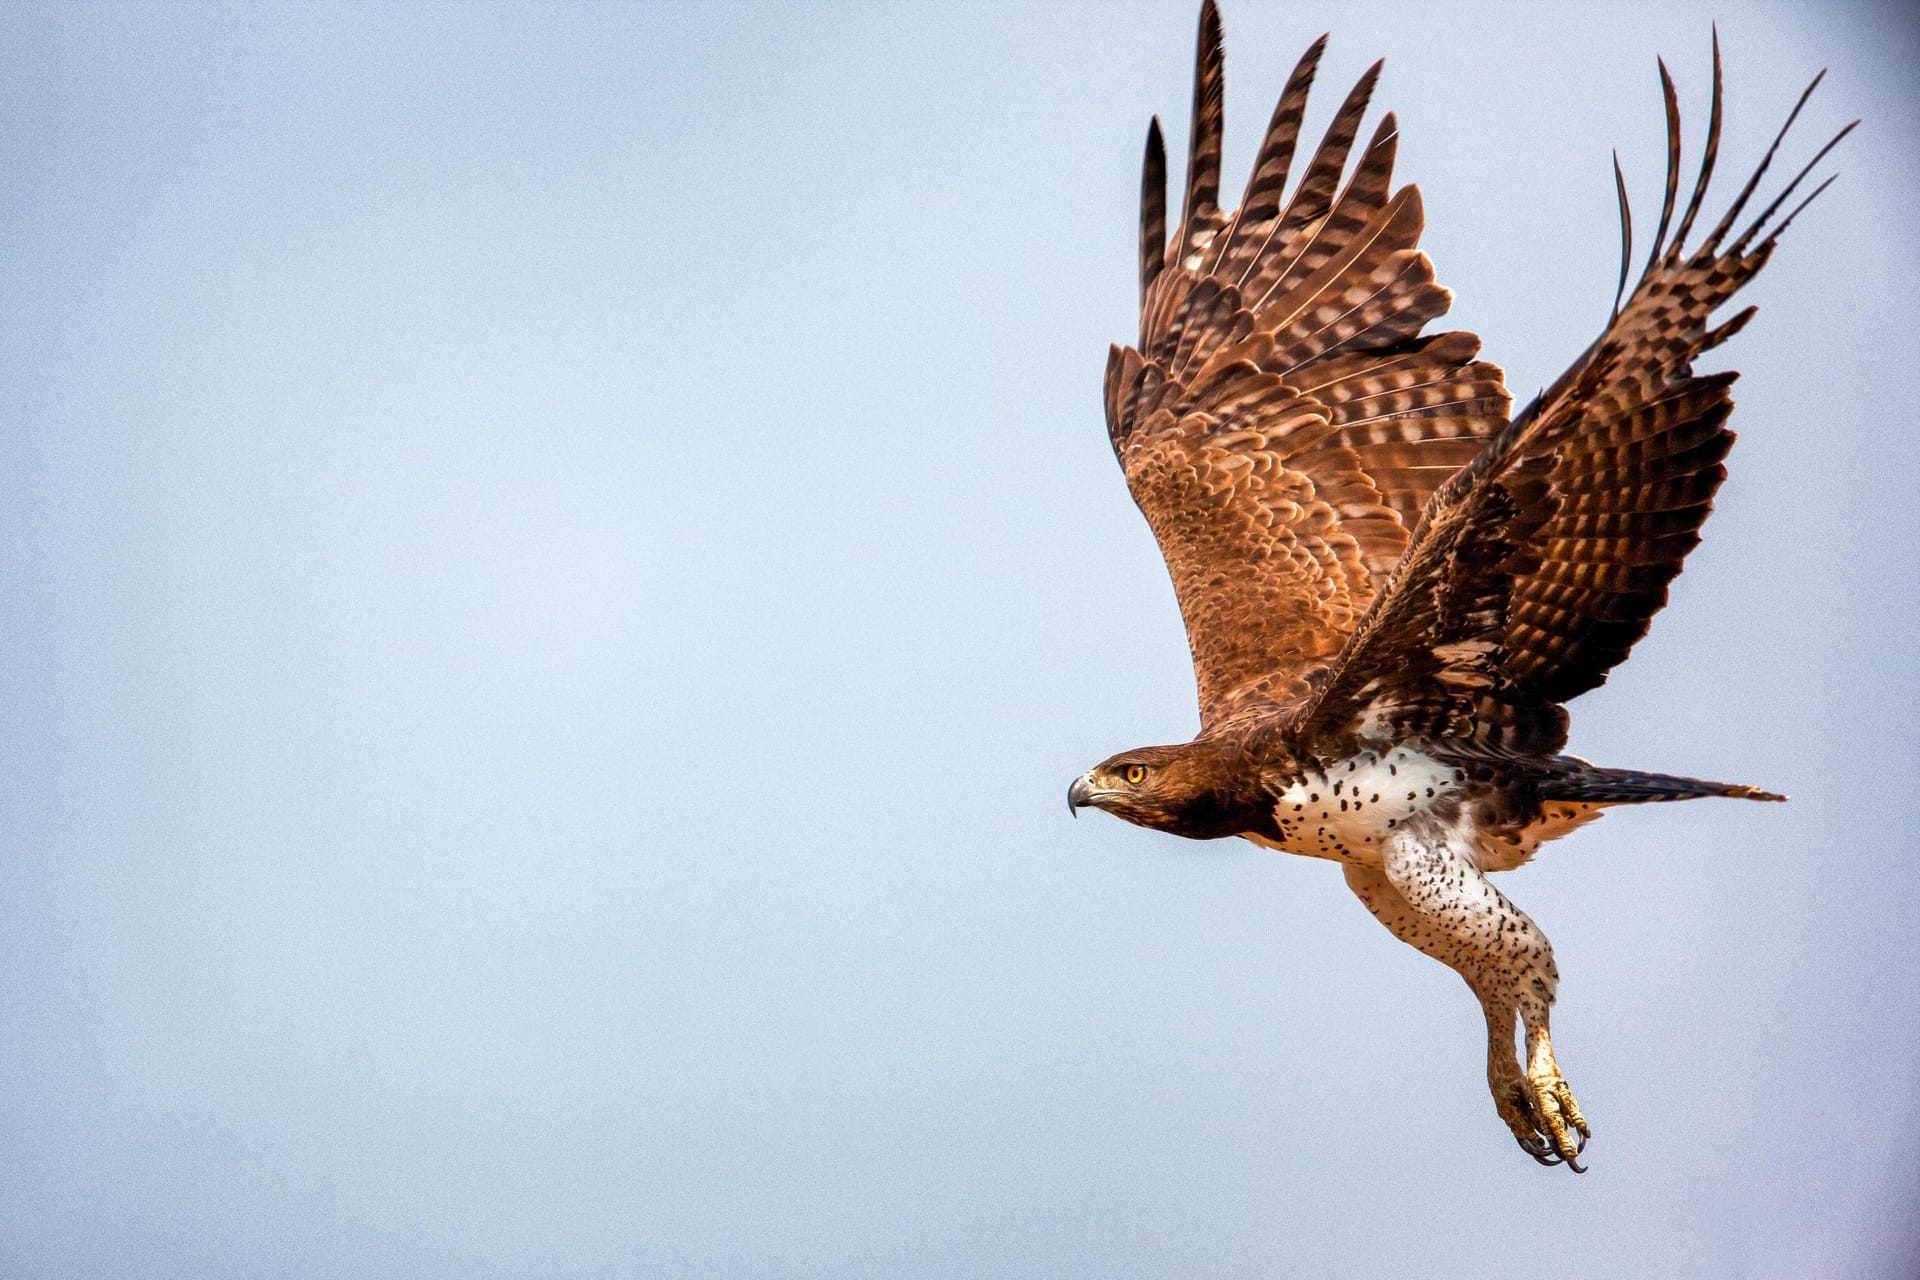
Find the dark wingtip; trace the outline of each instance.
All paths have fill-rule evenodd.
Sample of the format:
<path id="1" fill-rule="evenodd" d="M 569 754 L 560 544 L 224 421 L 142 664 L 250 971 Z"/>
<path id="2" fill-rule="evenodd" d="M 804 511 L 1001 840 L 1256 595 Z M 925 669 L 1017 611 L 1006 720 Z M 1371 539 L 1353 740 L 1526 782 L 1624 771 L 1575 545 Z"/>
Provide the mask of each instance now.
<path id="1" fill-rule="evenodd" d="M 1142 164 L 1140 236 L 1140 290 L 1143 305 L 1148 290 L 1164 266 L 1166 238 L 1166 169 L 1165 146 L 1157 114 L 1151 119 Z"/>
<path id="2" fill-rule="evenodd" d="M 1763 229 L 1777 211 L 1825 156 L 1859 124 L 1860 120 L 1856 119 L 1843 128 L 1816 153 L 1745 231 L 1741 233 L 1732 247 L 1733 252 L 1744 252 L 1747 246 Z M 1771 246 L 1786 227 L 1784 223 L 1774 228 L 1754 251 L 1758 252 Z M 1813 196 L 1800 202 L 1788 216 L 1788 222 L 1810 202 Z M 1834 180 L 1830 178 L 1812 195 L 1816 196 Z"/>
<path id="3" fill-rule="evenodd" d="M 1716 29 L 1713 38 L 1712 78 L 1710 117 L 1700 170 L 1686 209 L 1675 233 L 1669 256 L 1675 260 L 1683 251 L 1684 243 L 1699 211 L 1711 179 L 1719 151 L 1723 113 L 1723 71 Z"/>
<path id="4" fill-rule="evenodd" d="M 1837 180 L 1838 173 L 1829 177 L 1821 183 L 1790 212 L 1784 220 L 1769 234 L 1760 247 L 1764 249 L 1771 248 L 1788 228 L 1799 214 Z"/>
<path id="5" fill-rule="evenodd" d="M 1223 30 L 1218 8 L 1215 0 L 1204 0 L 1199 21 L 1197 53 L 1202 60 L 1218 62 L 1223 59 Z"/>
<path id="6" fill-rule="evenodd" d="M 1659 221 L 1643 274 L 1650 271 L 1661 256 L 1677 198 L 1681 152 L 1681 135 L 1676 86 L 1663 58 L 1657 57 L 1656 61 L 1660 74 L 1667 131 L 1668 150 L 1665 189 Z"/>
<path id="7" fill-rule="evenodd" d="M 1613 164 L 1621 227 L 1621 252 L 1619 277 L 1612 309 L 1612 316 L 1617 319 L 1629 273 L 1632 250 L 1632 233 L 1630 205 L 1617 150 L 1613 154 Z"/>
<path id="8" fill-rule="evenodd" d="M 1181 222 L 1183 241 L 1195 234 L 1197 222 L 1217 212 L 1223 126 L 1224 90 L 1224 58 L 1220 18 L 1214 0 L 1204 0 L 1196 42 L 1192 113 L 1187 162 L 1187 174 Z M 1183 253 L 1191 246 L 1184 243 L 1180 246 Z"/>

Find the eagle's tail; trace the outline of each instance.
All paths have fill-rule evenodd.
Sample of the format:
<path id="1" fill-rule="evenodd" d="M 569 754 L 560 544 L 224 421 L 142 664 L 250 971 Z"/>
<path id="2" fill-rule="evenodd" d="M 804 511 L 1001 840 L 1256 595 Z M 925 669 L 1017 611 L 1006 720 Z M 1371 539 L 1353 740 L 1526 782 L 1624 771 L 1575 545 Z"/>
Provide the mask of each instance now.
<path id="1" fill-rule="evenodd" d="M 1554 762 L 1560 769 L 1544 790 L 1548 798 L 1602 804 L 1645 803 L 1708 797 L 1724 797 L 1779 802 L 1788 797 L 1748 785 L 1732 784 L 1680 776 L 1594 766 L 1575 757 L 1561 757 Z"/>

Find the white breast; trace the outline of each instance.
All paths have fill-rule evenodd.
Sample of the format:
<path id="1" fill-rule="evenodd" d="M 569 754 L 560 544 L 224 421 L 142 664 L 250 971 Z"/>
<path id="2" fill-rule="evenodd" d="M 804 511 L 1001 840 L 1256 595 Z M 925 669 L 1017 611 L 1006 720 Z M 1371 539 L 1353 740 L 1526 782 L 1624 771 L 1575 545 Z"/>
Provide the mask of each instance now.
<path id="1" fill-rule="evenodd" d="M 1297 854 L 1366 865 L 1379 865 L 1387 836 L 1403 821 L 1458 791 L 1465 779 L 1462 771 L 1407 748 L 1395 748 L 1382 752 L 1366 751 L 1333 765 L 1323 772 L 1316 770 L 1286 782 L 1273 813 L 1281 834 L 1279 841 L 1250 836 L 1256 843 Z"/>

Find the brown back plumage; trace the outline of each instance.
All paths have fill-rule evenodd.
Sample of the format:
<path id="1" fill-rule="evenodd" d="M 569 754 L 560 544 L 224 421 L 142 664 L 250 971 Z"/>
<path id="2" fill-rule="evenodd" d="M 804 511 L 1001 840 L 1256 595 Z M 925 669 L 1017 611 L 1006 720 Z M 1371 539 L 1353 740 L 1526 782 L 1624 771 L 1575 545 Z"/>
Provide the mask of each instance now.
<path id="1" fill-rule="evenodd" d="M 1552 753 L 1564 745 L 1566 718 L 1558 704 L 1600 684 L 1644 634 L 1698 535 L 1724 474 L 1733 373 L 1694 376 L 1691 362 L 1742 328 L 1754 313 L 1750 307 L 1715 327 L 1710 317 L 1765 265 L 1780 235 L 1805 201 L 1769 232 L 1773 216 L 1819 159 L 1854 126 L 1841 130 L 1744 233 L 1725 242 L 1817 77 L 1726 214 L 1695 250 L 1683 246 L 1702 204 L 1718 151 L 1722 90 L 1716 38 L 1711 116 L 1701 171 L 1669 242 L 1679 183 L 1680 123 L 1671 77 L 1661 65 L 1669 134 L 1668 178 L 1655 244 L 1637 285 L 1599 339 L 1561 378 L 1434 495 L 1389 593 L 1379 597 L 1292 731 L 1305 742 L 1324 735 L 1455 740 L 1496 752 Z M 1631 217 L 1622 183 L 1623 287 L 1631 248 Z"/>
<path id="2" fill-rule="evenodd" d="M 1107 419 L 1115 453 L 1167 559 L 1192 647 L 1203 723 L 1210 729 L 1243 717 L 1299 711 L 1312 693 L 1311 675 L 1334 660 L 1408 546 L 1408 533 L 1431 494 L 1505 424 L 1509 399 L 1498 367 L 1475 361 L 1479 340 L 1469 333 L 1419 334 L 1451 301 L 1417 244 L 1424 218 L 1416 188 L 1390 189 L 1396 125 L 1385 116 L 1342 189 L 1340 183 L 1380 66 L 1369 69 L 1349 95 L 1289 199 L 1282 200 L 1323 38 L 1305 53 L 1278 102 L 1239 209 L 1229 216 L 1218 208 L 1223 71 L 1218 14 L 1209 0 L 1201 14 L 1189 163 L 1181 223 L 1167 242 L 1164 150 L 1157 120 L 1149 131 L 1143 174 L 1140 347 L 1113 350 L 1106 378 Z"/>

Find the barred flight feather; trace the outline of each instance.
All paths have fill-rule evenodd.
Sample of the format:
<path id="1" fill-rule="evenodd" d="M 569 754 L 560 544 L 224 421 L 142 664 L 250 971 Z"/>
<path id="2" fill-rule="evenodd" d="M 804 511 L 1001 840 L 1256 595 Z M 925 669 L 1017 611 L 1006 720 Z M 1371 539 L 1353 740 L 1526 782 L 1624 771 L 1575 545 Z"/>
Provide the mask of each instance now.
<path id="1" fill-rule="evenodd" d="M 1348 161 L 1380 72 L 1377 62 L 1348 93 L 1290 196 L 1285 195 L 1310 89 L 1327 42 L 1323 36 L 1302 55 L 1276 105 L 1237 212 L 1218 209 L 1224 85 L 1218 15 L 1208 2 L 1200 18 L 1190 147 L 1181 226 L 1166 228 L 1166 160 L 1158 121 L 1149 130 L 1142 176 L 1140 341 L 1110 355 L 1105 398 L 1110 436 L 1133 493 L 1166 553 L 1193 649 L 1203 721 L 1217 725 L 1251 707 L 1300 707 L 1386 581 L 1428 496 L 1505 423 L 1510 399 L 1498 367 L 1476 359 L 1480 343 L 1471 333 L 1419 335 L 1451 302 L 1417 245 L 1424 217 L 1416 188 L 1391 189 L 1398 128 L 1391 114 L 1382 119 L 1349 174 Z"/>
<path id="2" fill-rule="evenodd" d="M 1694 376 L 1692 360 L 1739 331 L 1754 315 L 1750 306 L 1714 327 L 1709 318 L 1762 269 L 1791 213 L 1763 239 L 1756 239 L 1811 169 L 1854 125 L 1839 131 L 1733 245 L 1721 247 L 1813 87 L 1808 88 L 1730 208 L 1696 249 L 1684 245 L 1704 202 L 1719 152 L 1724 86 L 1716 35 L 1711 108 L 1700 168 L 1683 208 L 1680 204 L 1681 135 L 1677 91 L 1663 62 L 1659 71 L 1666 110 L 1668 163 L 1660 218 L 1641 277 L 1598 340 L 1574 365 L 1433 495 L 1389 592 L 1378 597 L 1288 733 L 1303 741 L 1345 733 L 1415 735 L 1468 733 L 1483 747 L 1553 753 L 1565 743 L 1562 703 L 1600 684 L 1644 634 L 1694 545 L 1725 473 L 1733 373 Z M 1632 250 L 1631 211 L 1620 183 L 1623 267 Z M 1399 476 L 1385 467 L 1369 474 L 1388 486 Z M 1463 672 L 1458 656 L 1472 652 L 1475 666 Z"/>

